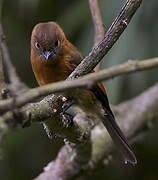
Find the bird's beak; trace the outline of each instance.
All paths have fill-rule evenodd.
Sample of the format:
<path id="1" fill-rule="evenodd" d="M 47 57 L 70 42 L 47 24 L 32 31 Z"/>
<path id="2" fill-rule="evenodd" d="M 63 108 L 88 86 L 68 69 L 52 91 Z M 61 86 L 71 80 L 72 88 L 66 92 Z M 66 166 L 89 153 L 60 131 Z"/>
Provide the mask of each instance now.
<path id="1" fill-rule="evenodd" d="M 51 51 L 45 51 L 43 52 L 43 56 L 47 61 L 49 58 L 52 53 Z"/>

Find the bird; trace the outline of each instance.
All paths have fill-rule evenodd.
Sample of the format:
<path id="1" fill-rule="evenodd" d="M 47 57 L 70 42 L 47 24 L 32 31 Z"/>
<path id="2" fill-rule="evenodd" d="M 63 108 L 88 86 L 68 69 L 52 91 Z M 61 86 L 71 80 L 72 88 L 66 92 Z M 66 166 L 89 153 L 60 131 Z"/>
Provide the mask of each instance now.
<path id="1" fill-rule="evenodd" d="M 50 83 L 66 80 L 68 77 L 80 63 L 83 59 L 83 55 L 80 52 L 67 38 L 62 28 L 55 22 L 51 21 L 49 22 L 45 22 L 39 23 L 35 25 L 32 31 L 31 38 L 31 56 L 30 56 L 32 68 L 37 82 L 40 86 L 46 85 Z M 80 97 L 76 97 L 77 101 L 82 101 L 82 103 L 89 111 L 93 111 L 93 106 L 95 106 L 95 102 L 99 102 L 101 105 L 105 113 L 105 117 L 102 121 L 107 130 L 116 146 L 119 149 L 123 156 L 125 163 L 129 162 L 129 163 L 133 164 L 137 164 L 137 159 L 130 146 L 126 138 L 116 122 L 115 117 L 110 107 L 106 91 L 104 86 L 102 82 L 99 82 L 88 89 L 84 91 L 84 90 L 80 93 Z"/>

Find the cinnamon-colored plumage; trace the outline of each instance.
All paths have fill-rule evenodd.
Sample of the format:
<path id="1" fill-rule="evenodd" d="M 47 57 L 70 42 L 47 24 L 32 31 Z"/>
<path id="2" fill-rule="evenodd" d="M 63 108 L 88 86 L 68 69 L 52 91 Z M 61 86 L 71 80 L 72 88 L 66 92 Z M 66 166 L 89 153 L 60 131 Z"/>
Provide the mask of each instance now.
<path id="1" fill-rule="evenodd" d="M 33 71 L 35 75 L 37 81 L 40 86 L 43 85 L 62 80 L 65 80 L 81 61 L 83 57 L 79 51 L 75 47 L 75 46 L 70 43 L 65 36 L 64 32 L 58 24 L 54 22 L 48 22 L 46 23 L 40 23 L 35 26 L 32 32 L 31 41 L 31 62 Z M 110 108 L 108 100 L 105 89 L 102 83 L 97 83 L 97 85 L 94 85 L 92 89 L 83 91 L 80 95 L 79 100 L 85 102 L 82 102 L 86 108 L 93 111 L 92 105 L 97 106 L 94 101 L 99 102 L 102 106 L 105 112 L 105 120 L 103 120 L 103 123 L 106 127 L 114 142 L 118 147 L 122 153 L 126 163 L 127 161 L 134 164 L 136 163 L 136 158 L 123 134 L 117 124 L 116 124 L 114 116 Z M 86 104 L 92 104 L 90 106 Z"/>

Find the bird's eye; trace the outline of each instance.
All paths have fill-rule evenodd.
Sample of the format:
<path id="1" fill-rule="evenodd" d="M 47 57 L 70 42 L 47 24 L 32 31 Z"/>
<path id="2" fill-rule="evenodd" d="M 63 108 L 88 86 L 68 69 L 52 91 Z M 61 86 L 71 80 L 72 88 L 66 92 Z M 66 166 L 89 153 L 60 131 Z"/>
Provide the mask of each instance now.
<path id="1" fill-rule="evenodd" d="M 58 47 L 59 45 L 59 40 L 56 40 L 54 44 L 55 47 Z"/>
<path id="2" fill-rule="evenodd" d="M 37 42 L 36 41 L 35 46 L 38 50 L 40 48 L 40 44 Z"/>

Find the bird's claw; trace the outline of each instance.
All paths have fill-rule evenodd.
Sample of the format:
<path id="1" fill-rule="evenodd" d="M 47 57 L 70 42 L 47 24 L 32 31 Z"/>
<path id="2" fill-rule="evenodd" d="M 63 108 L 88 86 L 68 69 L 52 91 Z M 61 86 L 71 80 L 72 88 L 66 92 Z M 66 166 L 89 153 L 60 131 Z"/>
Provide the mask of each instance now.
<path id="1" fill-rule="evenodd" d="M 69 127 L 73 125 L 73 116 L 66 111 L 74 104 L 74 100 L 68 100 L 63 104 L 62 109 L 62 114 L 61 112 L 62 120 L 62 121 L 65 127 Z"/>
<path id="2" fill-rule="evenodd" d="M 62 107 L 62 112 L 64 113 L 74 104 L 74 100 L 70 100 L 70 99 L 66 101 L 65 102 Z"/>
<path id="3" fill-rule="evenodd" d="M 63 112 L 65 113 L 61 113 L 62 122 L 65 127 L 71 127 L 73 124 L 73 115 L 72 117 L 69 113 Z"/>

